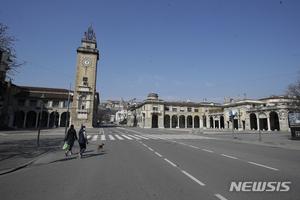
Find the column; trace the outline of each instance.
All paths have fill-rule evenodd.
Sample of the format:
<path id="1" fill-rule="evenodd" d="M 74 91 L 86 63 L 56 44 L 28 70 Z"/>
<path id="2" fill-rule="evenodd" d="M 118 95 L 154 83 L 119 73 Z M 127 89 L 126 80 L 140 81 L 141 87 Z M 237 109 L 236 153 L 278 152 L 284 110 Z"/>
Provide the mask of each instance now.
<path id="1" fill-rule="evenodd" d="M 271 131 L 270 122 L 270 116 L 268 114 L 267 121 L 268 127 L 268 131 Z"/>
<path id="2" fill-rule="evenodd" d="M 194 129 L 195 128 L 194 125 L 194 118 L 192 116 L 192 128 Z"/>
<path id="3" fill-rule="evenodd" d="M 172 128 L 172 116 L 170 116 L 170 128 Z"/>
<path id="4" fill-rule="evenodd" d="M 39 115 L 37 112 L 36 123 L 35 127 L 38 127 Z"/>
<path id="5" fill-rule="evenodd" d="M 25 114 L 24 118 L 23 127 L 26 127 L 27 113 L 28 112 L 24 112 L 24 116 Z"/>
<path id="6" fill-rule="evenodd" d="M 187 117 L 185 115 L 185 128 L 187 128 Z"/>

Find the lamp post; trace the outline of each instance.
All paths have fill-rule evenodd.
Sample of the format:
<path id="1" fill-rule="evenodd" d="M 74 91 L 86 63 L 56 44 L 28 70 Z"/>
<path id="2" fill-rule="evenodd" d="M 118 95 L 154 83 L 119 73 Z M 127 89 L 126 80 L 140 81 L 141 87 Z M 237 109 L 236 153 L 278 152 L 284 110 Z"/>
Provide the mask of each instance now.
<path id="1" fill-rule="evenodd" d="M 258 118 L 258 122 L 259 136 L 259 142 L 263 141 L 261 139 L 261 133 L 260 124 L 259 111 L 260 107 L 258 105 L 257 108 Z"/>
<path id="2" fill-rule="evenodd" d="M 70 82 L 70 86 L 68 96 L 68 101 L 67 110 L 65 124 L 65 137 L 67 133 L 67 127 L 69 119 L 69 111 L 70 97 L 71 84 Z"/>
<path id="3" fill-rule="evenodd" d="M 39 139 L 41 126 L 42 120 L 43 105 L 43 100 L 45 99 L 45 95 L 43 94 L 42 93 L 41 100 L 41 109 L 39 122 L 39 126 L 37 140 L 36 146 L 39 146 Z"/>

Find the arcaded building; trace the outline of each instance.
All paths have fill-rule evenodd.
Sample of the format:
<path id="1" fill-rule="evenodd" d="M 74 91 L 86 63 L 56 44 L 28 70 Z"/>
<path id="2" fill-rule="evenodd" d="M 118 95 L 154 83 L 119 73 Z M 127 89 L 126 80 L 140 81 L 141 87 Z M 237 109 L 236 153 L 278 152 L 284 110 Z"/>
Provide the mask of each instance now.
<path id="1" fill-rule="evenodd" d="M 191 128 L 195 129 L 199 128 L 218 129 L 232 129 L 232 123 L 234 128 L 240 130 L 257 130 L 259 129 L 267 131 L 274 131 L 278 130 L 287 131 L 289 130 L 288 113 L 293 111 L 292 103 L 296 99 L 292 96 L 273 96 L 265 99 L 253 100 L 247 99 L 245 93 L 242 100 L 239 96 L 236 101 L 229 97 L 228 101 L 224 100 L 224 104 L 210 102 L 194 103 L 189 101 L 185 102 L 166 102 L 158 98 L 158 94 L 150 93 L 147 99 L 141 103 L 133 106 L 128 109 L 128 113 L 127 126 L 135 126 L 143 128 Z M 234 124 L 230 120 L 230 111 L 234 113 Z"/>

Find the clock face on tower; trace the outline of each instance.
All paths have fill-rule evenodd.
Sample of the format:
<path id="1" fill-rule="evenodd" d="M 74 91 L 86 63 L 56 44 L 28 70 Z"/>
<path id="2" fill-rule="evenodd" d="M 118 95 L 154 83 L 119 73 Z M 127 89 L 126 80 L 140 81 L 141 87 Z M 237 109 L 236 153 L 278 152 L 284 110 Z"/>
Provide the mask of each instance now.
<path id="1" fill-rule="evenodd" d="M 89 58 L 83 58 L 82 63 L 82 65 L 85 67 L 87 67 L 91 66 L 92 62 L 93 61 Z"/>

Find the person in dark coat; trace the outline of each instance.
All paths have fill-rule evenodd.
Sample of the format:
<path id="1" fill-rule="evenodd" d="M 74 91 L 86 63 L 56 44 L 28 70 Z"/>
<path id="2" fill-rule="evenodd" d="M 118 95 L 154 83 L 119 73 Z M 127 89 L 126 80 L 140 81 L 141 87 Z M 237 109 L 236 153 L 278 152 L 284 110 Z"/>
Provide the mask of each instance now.
<path id="1" fill-rule="evenodd" d="M 78 142 L 80 147 L 80 151 L 78 155 L 80 159 L 82 157 L 82 153 L 84 152 L 86 148 L 86 144 L 88 144 L 89 143 L 87 138 L 87 134 L 86 131 L 85 126 L 82 126 L 82 127 L 79 132 L 79 137 Z"/>
<path id="2" fill-rule="evenodd" d="M 71 156 L 72 154 L 72 148 L 74 144 L 74 141 L 77 140 L 78 140 L 76 133 L 76 130 L 74 129 L 74 125 L 71 125 L 69 130 L 68 130 L 67 134 L 65 138 L 65 141 L 69 142 L 68 143 L 68 149 L 65 153 L 65 154 L 67 157 L 69 152 Z"/>

